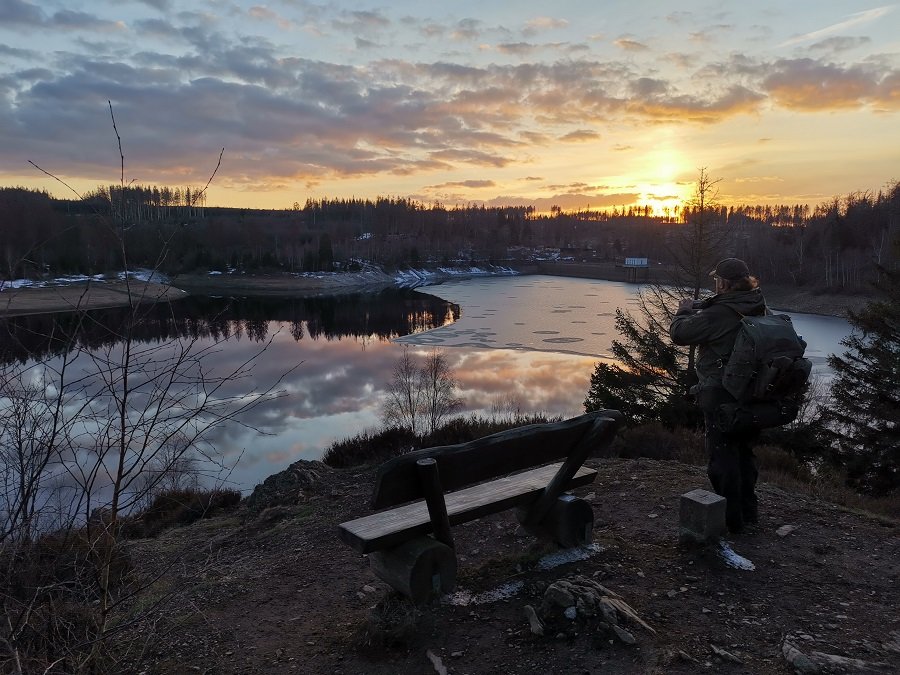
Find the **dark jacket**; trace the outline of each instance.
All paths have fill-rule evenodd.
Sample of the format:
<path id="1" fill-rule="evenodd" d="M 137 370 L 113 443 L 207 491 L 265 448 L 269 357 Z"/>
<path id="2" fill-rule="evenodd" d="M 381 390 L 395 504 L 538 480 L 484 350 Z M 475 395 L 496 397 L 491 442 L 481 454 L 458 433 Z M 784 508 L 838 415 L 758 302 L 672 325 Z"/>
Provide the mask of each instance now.
<path id="1" fill-rule="evenodd" d="M 670 337 L 677 345 L 699 345 L 698 354 L 695 366 L 701 388 L 721 384 L 722 370 L 733 348 L 742 316 L 764 315 L 767 311 L 764 296 L 758 288 L 750 291 L 734 291 L 717 294 L 703 301 L 698 310 L 681 310 L 673 317 L 669 330 Z"/>

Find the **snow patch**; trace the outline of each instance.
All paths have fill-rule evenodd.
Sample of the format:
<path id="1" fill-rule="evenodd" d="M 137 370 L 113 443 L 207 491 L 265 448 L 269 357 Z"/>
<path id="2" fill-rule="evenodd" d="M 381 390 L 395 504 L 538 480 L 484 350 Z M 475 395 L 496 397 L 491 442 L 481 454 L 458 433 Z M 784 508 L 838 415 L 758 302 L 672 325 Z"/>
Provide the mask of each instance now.
<path id="1" fill-rule="evenodd" d="M 604 550 L 599 544 L 594 543 L 589 545 L 581 547 L 561 550 L 543 557 L 537 562 L 537 567 L 542 570 L 548 570 L 568 563 L 575 562 L 587 559 Z"/>
<path id="2" fill-rule="evenodd" d="M 719 552 L 724 561 L 730 567 L 750 571 L 755 570 L 755 565 L 749 560 L 737 554 L 725 540 L 720 540 L 719 545 Z"/>
<path id="3" fill-rule="evenodd" d="M 62 276 L 51 279 L 36 280 L 26 279 L 0 280 L 0 289 L 40 288 L 55 287 L 88 282 L 103 283 L 108 279 L 103 274 L 89 275 L 79 274 Z M 166 283 L 169 279 L 157 271 L 146 269 L 140 269 L 127 272 L 118 272 L 115 278 L 122 280 L 128 278 L 146 282 Z"/>
<path id="4" fill-rule="evenodd" d="M 403 287 L 412 287 L 439 283 L 449 278 L 467 278 L 481 276 L 503 276 L 520 274 L 515 270 L 509 267 L 497 266 L 490 266 L 486 268 L 474 266 L 464 268 L 460 267 L 440 267 L 435 270 L 417 269 L 408 269 L 395 272 L 393 278 L 397 285 Z"/>
<path id="5" fill-rule="evenodd" d="M 462 589 L 447 595 L 442 598 L 442 603 L 457 606 L 464 606 L 484 604 L 488 604 L 514 597 L 521 591 L 524 586 L 524 581 L 510 581 L 494 589 L 480 593 L 474 594 L 470 591 Z"/>

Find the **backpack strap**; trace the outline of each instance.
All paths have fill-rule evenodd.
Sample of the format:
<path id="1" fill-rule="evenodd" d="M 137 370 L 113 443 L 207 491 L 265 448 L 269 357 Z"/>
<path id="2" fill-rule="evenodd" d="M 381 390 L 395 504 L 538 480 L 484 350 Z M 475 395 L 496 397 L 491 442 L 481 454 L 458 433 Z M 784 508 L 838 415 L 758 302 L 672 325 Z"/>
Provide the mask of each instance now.
<path id="1" fill-rule="evenodd" d="M 710 350 L 717 356 L 719 357 L 718 362 L 718 367 L 720 370 L 724 368 L 730 357 L 730 352 L 723 355 L 716 351 L 711 345 L 707 345 Z M 734 312 L 740 317 L 740 321 L 744 319 L 746 315 L 743 314 L 738 310 L 732 306 L 725 304 L 720 305 Z M 740 322 L 738 325 L 738 330 L 740 330 Z"/>

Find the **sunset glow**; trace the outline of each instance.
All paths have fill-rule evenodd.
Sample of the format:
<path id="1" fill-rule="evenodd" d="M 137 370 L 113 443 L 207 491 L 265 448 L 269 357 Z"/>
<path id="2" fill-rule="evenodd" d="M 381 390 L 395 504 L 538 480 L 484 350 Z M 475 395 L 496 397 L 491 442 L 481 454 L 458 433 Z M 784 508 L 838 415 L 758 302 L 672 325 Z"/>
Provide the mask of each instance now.
<path id="1" fill-rule="evenodd" d="M 400 196 L 431 204 L 533 205 L 538 210 L 651 206 L 658 215 L 689 197 L 700 166 L 717 179 L 721 203 L 817 203 L 858 190 L 877 190 L 900 176 L 900 6 L 867 6 L 842 0 L 724 3 L 632 1 L 535 3 L 312 2 L 305 0 L 274 0 L 270 3 L 152 0 L 0 0 L 0 184 L 45 188 L 61 198 L 72 194 L 28 163 L 29 159 L 81 192 L 120 180 L 120 159 L 107 101 L 112 103 L 125 157 L 125 182 L 177 186 L 206 184 L 223 146 L 226 152 L 207 199 L 213 205 L 285 208 L 309 198 Z"/>

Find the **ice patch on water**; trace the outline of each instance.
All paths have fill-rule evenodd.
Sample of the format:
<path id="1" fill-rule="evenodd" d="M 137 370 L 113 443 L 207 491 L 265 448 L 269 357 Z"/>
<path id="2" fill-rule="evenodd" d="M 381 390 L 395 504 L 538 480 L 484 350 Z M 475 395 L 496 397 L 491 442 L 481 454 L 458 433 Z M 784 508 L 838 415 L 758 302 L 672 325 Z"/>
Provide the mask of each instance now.
<path id="1" fill-rule="evenodd" d="M 587 546 L 562 550 L 545 556 L 538 561 L 537 567 L 542 570 L 548 570 L 568 563 L 575 562 L 587 559 L 595 555 L 603 550 L 600 545 L 594 543 Z"/>
<path id="2" fill-rule="evenodd" d="M 755 565 L 749 560 L 737 554 L 725 540 L 720 540 L 719 545 L 719 552 L 725 563 L 732 568 L 750 571 L 755 570 Z"/>
<path id="3" fill-rule="evenodd" d="M 442 599 L 442 603 L 457 606 L 466 606 L 473 605 L 488 604 L 513 597 L 519 593 L 524 586 L 524 581 L 510 581 L 494 589 L 480 593 L 474 594 L 470 591 L 462 589 L 446 596 Z"/>

